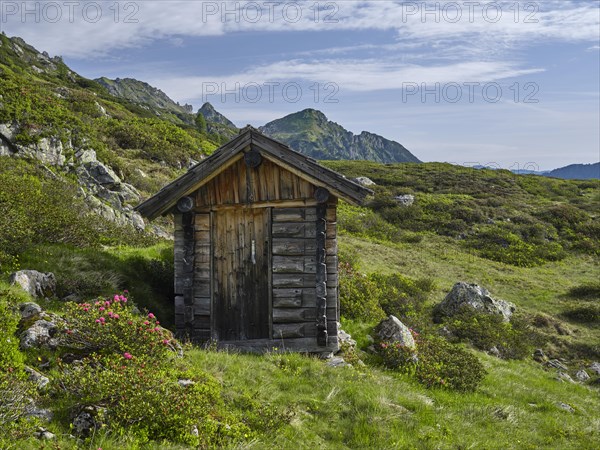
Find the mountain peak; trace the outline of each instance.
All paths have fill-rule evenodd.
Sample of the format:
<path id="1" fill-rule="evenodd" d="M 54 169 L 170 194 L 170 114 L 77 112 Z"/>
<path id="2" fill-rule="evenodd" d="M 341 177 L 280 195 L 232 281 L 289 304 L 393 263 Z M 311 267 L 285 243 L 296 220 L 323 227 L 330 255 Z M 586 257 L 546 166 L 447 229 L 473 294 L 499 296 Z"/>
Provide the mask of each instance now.
<path id="1" fill-rule="evenodd" d="M 264 133 L 287 144 L 294 149 L 316 159 L 335 159 L 368 160 L 387 163 L 394 162 L 421 162 L 400 144 L 386 139 L 378 135 L 364 131 L 359 135 L 355 135 L 338 124 L 327 119 L 324 113 L 316 109 L 308 108 L 273 121 L 260 128 Z"/>
<path id="2" fill-rule="evenodd" d="M 236 128 L 235 124 L 228 119 L 222 114 L 217 111 L 211 103 L 207 102 L 201 106 L 198 112 L 203 115 L 206 121 L 215 123 L 227 126 L 227 127 Z"/>

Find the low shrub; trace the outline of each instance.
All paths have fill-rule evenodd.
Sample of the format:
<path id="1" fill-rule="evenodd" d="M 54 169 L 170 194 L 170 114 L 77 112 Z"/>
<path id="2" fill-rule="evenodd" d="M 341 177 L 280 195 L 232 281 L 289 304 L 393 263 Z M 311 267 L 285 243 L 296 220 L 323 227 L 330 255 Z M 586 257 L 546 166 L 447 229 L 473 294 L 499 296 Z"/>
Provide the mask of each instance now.
<path id="1" fill-rule="evenodd" d="M 105 355 L 114 354 L 136 356 L 144 355 L 163 360 L 173 355 L 173 350 L 179 345 L 173 337 L 171 332 L 161 327 L 159 322 L 153 313 L 148 313 L 146 317 L 140 315 L 123 294 L 119 294 L 110 299 L 99 299 L 90 303 L 71 303 L 66 304 L 65 322 L 62 326 L 61 342 L 63 347 L 71 351 L 76 350 L 86 355 L 94 353 L 101 353 Z"/>
<path id="2" fill-rule="evenodd" d="M 587 300 L 592 299 L 600 299 L 600 282 L 590 282 L 575 286 L 569 289 L 568 294 L 569 296 L 574 298 Z"/>
<path id="3" fill-rule="evenodd" d="M 417 379 L 427 387 L 439 387 L 461 391 L 474 391 L 486 375 L 485 369 L 476 356 L 466 350 L 451 344 L 441 338 L 430 336 L 418 340 L 418 361 L 415 374 Z"/>
<path id="4" fill-rule="evenodd" d="M 386 316 L 379 302 L 379 286 L 368 276 L 359 272 L 348 263 L 340 263 L 339 268 L 339 290 L 341 313 L 344 317 L 366 320 L 381 320 Z"/>
<path id="5" fill-rule="evenodd" d="M 419 279 L 413 279 L 397 274 L 383 274 L 379 273 L 365 274 L 361 273 L 351 264 L 343 261 L 339 266 L 339 279 L 341 312 L 344 317 L 352 319 L 359 319 L 368 321 L 375 320 L 380 320 L 389 315 L 394 315 L 411 323 L 416 323 L 420 321 L 424 305 L 429 295 L 435 288 L 433 281 L 427 278 Z"/>
<path id="6" fill-rule="evenodd" d="M 383 365 L 388 368 L 397 370 L 406 374 L 414 375 L 418 360 L 417 351 L 401 344 L 400 342 L 396 341 L 392 342 L 386 341 L 382 341 L 377 344 L 377 350 L 382 359 Z"/>
<path id="7" fill-rule="evenodd" d="M 600 323 L 600 305 L 593 304 L 595 305 L 587 305 L 566 310 L 562 312 L 562 316 L 573 321 L 590 324 L 595 323 Z"/>
<path id="8" fill-rule="evenodd" d="M 532 267 L 540 265 L 547 261 L 555 261 L 563 259 L 566 255 L 561 245 L 557 242 L 546 241 L 538 242 L 525 239 L 517 233 L 518 230 L 503 226 L 492 225 L 494 226 L 484 226 L 476 233 L 467 239 L 466 244 L 469 247 L 478 250 L 482 257 L 507 264 L 522 267 Z"/>
<path id="9" fill-rule="evenodd" d="M 510 322 L 504 322 L 501 315 L 480 313 L 470 308 L 464 308 L 463 310 L 451 317 L 445 318 L 443 323 L 457 340 L 468 342 L 475 347 L 481 350 L 487 351 L 494 347 L 498 349 L 502 358 L 511 359 L 521 359 L 531 354 L 532 348 L 535 344 L 536 335 L 530 328 L 526 321 L 517 317 L 513 317 Z"/>
<path id="10" fill-rule="evenodd" d="M 407 320 L 412 323 L 422 313 L 424 305 L 428 298 L 430 293 L 435 289 L 435 285 L 432 279 L 426 278 L 416 279 L 416 280 L 397 274 L 384 275 L 384 274 L 375 273 L 368 276 L 379 288 L 379 302 L 386 315 L 394 315 L 402 319 Z"/>

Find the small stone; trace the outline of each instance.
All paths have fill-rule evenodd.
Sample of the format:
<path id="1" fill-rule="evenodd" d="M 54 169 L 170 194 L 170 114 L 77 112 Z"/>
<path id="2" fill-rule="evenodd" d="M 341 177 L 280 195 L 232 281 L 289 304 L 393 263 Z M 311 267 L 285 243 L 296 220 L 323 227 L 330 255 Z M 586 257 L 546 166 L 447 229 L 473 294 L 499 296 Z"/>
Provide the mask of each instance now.
<path id="1" fill-rule="evenodd" d="M 100 428 L 103 422 L 102 419 L 105 415 L 107 409 L 94 406 L 86 406 L 75 418 L 72 423 L 75 434 L 79 436 L 89 436 L 94 431 Z"/>
<path id="2" fill-rule="evenodd" d="M 350 334 L 341 329 L 338 324 L 338 340 L 340 344 L 341 345 L 345 344 L 352 348 L 356 347 L 356 341 L 352 338 Z"/>
<path id="3" fill-rule="evenodd" d="M 566 366 L 557 359 L 553 359 L 549 361 L 548 360 L 547 364 L 550 368 L 551 367 L 564 371 L 568 371 L 568 367 Z"/>
<path id="4" fill-rule="evenodd" d="M 37 303 L 31 302 L 26 302 L 28 303 L 23 303 L 19 305 L 19 310 L 21 317 L 25 321 L 40 315 L 42 313 L 42 309 Z"/>
<path id="5" fill-rule="evenodd" d="M 407 194 L 408 195 L 401 195 L 394 197 L 394 201 L 395 199 L 400 205 L 405 206 L 409 206 L 413 205 L 415 200 L 415 196 Z"/>
<path id="6" fill-rule="evenodd" d="M 568 412 L 573 413 L 574 411 L 574 409 L 569 405 L 563 402 L 557 402 L 556 404 L 558 408 L 559 408 Z"/>
<path id="7" fill-rule="evenodd" d="M 600 375 L 600 363 L 598 362 L 593 362 L 589 367 L 589 369 L 597 375 Z"/>
<path id="8" fill-rule="evenodd" d="M 367 177 L 358 177 L 353 180 L 354 181 L 363 186 L 371 186 L 377 184 Z"/>
<path id="9" fill-rule="evenodd" d="M 489 354 L 496 357 L 500 358 L 501 356 L 499 349 L 495 346 L 488 350 L 488 354 Z"/>
<path id="10" fill-rule="evenodd" d="M 346 363 L 344 359 L 341 357 L 333 357 L 326 362 L 327 366 L 336 368 L 339 367 L 347 367 L 351 366 L 350 364 Z"/>
<path id="11" fill-rule="evenodd" d="M 538 362 L 541 363 L 543 363 L 547 361 L 547 358 L 543 350 L 538 348 L 538 349 L 535 350 L 533 354 L 533 359 Z"/>
<path id="12" fill-rule="evenodd" d="M 578 381 L 583 382 L 584 382 L 590 379 L 590 377 L 588 373 L 585 370 L 581 369 L 575 375 L 575 377 Z"/>
<path id="13" fill-rule="evenodd" d="M 575 383 L 575 382 L 571 376 L 565 372 L 559 371 L 561 372 L 558 372 L 556 379 L 562 382 Z"/>
<path id="14" fill-rule="evenodd" d="M 34 436 L 41 440 L 51 440 L 55 438 L 56 437 L 54 434 L 42 427 L 38 427 L 37 431 L 34 434 Z"/>
<path id="15" fill-rule="evenodd" d="M 61 299 L 62 301 L 67 302 L 76 302 L 76 303 L 81 301 L 81 297 L 77 294 L 76 293 L 72 293 Z"/>
<path id="16" fill-rule="evenodd" d="M 29 367 L 25 366 L 24 370 L 29 376 L 29 380 L 36 384 L 38 389 L 41 390 L 45 388 L 50 382 L 49 378 L 45 376 L 33 369 Z"/>

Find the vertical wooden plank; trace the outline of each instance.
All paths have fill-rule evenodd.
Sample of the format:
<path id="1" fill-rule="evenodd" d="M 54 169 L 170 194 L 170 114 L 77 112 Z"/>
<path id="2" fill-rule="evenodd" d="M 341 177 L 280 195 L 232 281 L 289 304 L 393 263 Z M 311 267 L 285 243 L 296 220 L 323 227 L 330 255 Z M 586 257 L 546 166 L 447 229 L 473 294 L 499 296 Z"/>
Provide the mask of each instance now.
<path id="1" fill-rule="evenodd" d="M 210 264 L 210 290 L 211 294 L 210 311 L 210 338 L 215 341 L 218 337 L 216 333 L 215 312 L 215 299 L 218 297 L 215 293 L 215 244 L 216 240 L 214 212 L 211 212 L 209 216 L 210 232 L 210 254 L 209 258 Z"/>
<path id="2" fill-rule="evenodd" d="M 265 228 L 266 232 L 265 236 L 266 240 L 266 253 L 267 255 L 266 268 L 268 276 L 268 335 L 273 337 L 273 323 L 272 319 L 273 315 L 273 283 L 272 260 L 273 256 L 272 245 L 272 207 L 267 209 Z M 273 185 L 278 186 L 277 181 Z"/>

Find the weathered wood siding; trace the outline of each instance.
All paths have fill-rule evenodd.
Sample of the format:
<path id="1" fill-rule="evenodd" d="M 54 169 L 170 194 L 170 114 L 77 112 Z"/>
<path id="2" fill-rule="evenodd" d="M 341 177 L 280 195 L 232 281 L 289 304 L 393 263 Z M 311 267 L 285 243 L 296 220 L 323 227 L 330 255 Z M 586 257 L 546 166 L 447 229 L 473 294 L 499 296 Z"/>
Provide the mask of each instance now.
<path id="1" fill-rule="evenodd" d="M 196 196 L 196 203 L 197 207 L 220 205 L 246 204 L 260 202 L 293 200 L 302 199 L 312 199 L 315 189 L 313 185 L 288 171 L 267 160 L 263 161 L 256 169 L 248 168 L 243 158 L 226 169 L 198 190 Z"/>

